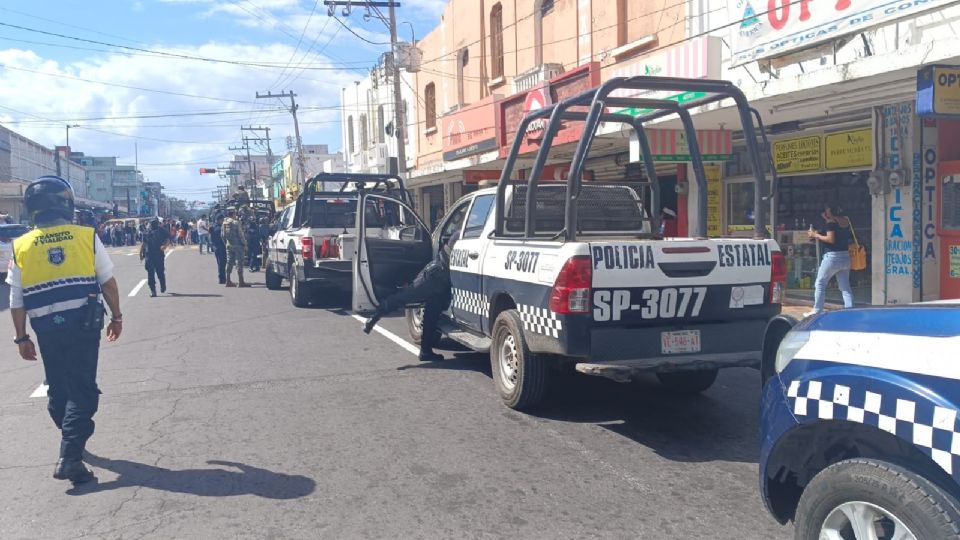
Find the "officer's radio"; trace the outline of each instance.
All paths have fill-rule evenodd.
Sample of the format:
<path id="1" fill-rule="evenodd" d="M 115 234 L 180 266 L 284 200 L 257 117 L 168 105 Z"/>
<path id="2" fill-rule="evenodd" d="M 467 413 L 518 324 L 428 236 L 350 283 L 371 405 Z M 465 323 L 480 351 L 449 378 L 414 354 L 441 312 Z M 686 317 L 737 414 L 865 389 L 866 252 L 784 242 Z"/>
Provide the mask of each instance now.
<path id="1" fill-rule="evenodd" d="M 105 309 L 97 294 L 90 294 L 85 305 L 85 312 L 82 318 L 81 327 L 82 330 L 97 331 L 102 330 L 104 326 Z"/>

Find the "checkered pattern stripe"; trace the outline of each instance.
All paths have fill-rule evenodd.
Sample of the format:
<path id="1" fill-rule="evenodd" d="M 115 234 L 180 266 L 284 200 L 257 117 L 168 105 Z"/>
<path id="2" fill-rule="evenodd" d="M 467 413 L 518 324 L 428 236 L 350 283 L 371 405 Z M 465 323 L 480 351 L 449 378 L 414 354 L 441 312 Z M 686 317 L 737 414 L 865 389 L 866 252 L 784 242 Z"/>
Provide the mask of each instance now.
<path id="1" fill-rule="evenodd" d="M 799 417 L 846 420 L 876 427 L 911 442 L 927 454 L 949 474 L 960 470 L 960 433 L 957 427 L 957 410 L 938 406 L 925 401 L 915 402 L 864 390 L 852 390 L 849 386 L 813 380 L 804 382 L 792 381 L 787 392 L 794 414 Z"/>
<path id="2" fill-rule="evenodd" d="M 452 306 L 457 309 L 484 317 L 487 317 L 489 312 L 489 301 L 479 293 L 456 288 L 452 288 Z"/>
<path id="3" fill-rule="evenodd" d="M 555 338 L 559 338 L 562 327 L 561 321 L 557 319 L 556 314 L 549 310 L 541 307 L 522 305 L 518 305 L 518 310 L 525 329 L 532 332 Z"/>

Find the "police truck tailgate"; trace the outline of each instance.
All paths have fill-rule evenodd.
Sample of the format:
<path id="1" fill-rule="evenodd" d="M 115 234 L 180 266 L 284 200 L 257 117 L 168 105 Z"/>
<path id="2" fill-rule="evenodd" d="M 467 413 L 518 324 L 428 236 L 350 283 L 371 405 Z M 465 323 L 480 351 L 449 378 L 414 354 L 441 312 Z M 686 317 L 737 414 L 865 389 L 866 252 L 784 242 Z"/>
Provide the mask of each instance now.
<path id="1" fill-rule="evenodd" d="M 711 239 L 705 240 L 599 241 L 590 243 L 593 307 L 589 356 L 592 363 L 610 362 L 648 368 L 688 368 L 715 365 L 751 365 L 759 362 L 760 340 L 767 321 L 778 312 L 782 284 L 772 284 L 773 261 L 781 255 L 774 240 Z"/>

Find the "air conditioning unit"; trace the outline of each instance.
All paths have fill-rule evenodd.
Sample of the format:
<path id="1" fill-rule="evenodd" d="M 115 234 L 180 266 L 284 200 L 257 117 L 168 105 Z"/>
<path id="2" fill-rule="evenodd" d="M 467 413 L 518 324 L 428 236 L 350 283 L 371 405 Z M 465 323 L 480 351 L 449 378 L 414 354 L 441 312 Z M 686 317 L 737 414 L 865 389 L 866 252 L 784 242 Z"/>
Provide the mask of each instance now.
<path id="1" fill-rule="evenodd" d="M 385 170 L 389 154 L 387 145 L 383 143 L 380 143 L 375 145 L 370 149 L 366 151 L 366 167 L 375 168 L 379 170 Z"/>

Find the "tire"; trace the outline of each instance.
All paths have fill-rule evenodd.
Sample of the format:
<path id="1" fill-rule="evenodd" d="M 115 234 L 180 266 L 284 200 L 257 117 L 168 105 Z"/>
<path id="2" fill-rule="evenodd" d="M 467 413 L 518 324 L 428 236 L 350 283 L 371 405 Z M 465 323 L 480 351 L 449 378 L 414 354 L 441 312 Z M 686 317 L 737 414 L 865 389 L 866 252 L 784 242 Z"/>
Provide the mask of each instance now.
<path id="1" fill-rule="evenodd" d="M 718 373 L 718 369 L 704 369 L 706 370 L 663 372 L 656 373 L 658 380 L 665 386 L 670 389 L 681 393 L 690 394 L 696 394 L 707 390 L 716 380 Z"/>
<path id="2" fill-rule="evenodd" d="M 917 539 L 960 539 L 960 514 L 956 500 L 925 478 L 897 465 L 877 460 L 859 458 L 838 462 L 818 473 L 805 488 L 800 499 L 795 518 L 795 539 L 800 540 L 815 540 L 821 537 L 821 529 L 835 530 L 845 523 L 849 530 L 849 520 L 841 507 L 846 506 L 847 511 L 866 510 L 877 516 L 886 513 L 885 524 L 891 527 L 904 527 Z M 900 523 L 891 520 L 891 516 Z"/>
<path id="3" fill-rule="evenodd" d="M 306 282 L 297 279 L 297 267 L 291 263 L 290 270 L 290 296 L 292 305 L 299 308 L 307 307 L 309 303 L 308 287 Z"/>
<path id="4" fill-rule="evenodd" d="M 413 343 L 419 345 L 422 340 L 422 317 L 423 307 L 418 307 L 414 308 L 406 308 L 406 319 L 408 327 L 408 332 Z"/>
<path id="5" fill-rule="evenodd" d="M 267 263 L 265 271 L 265 285 L 267 289 L 272 290 L 277 290 L 281 289 L 282 283 L 282 276 L 274 272 L 272 263 Z"/>
<path id="6" fill-rule="evenodd" d="M 526 343 L 521 320 L 517 311 L 512 309 L 501 312 L 494 323 L 490 353 L 492 377 L 499 396 L 505 405 L 515 410 L 531 410 L 542 402 L 546 394 L 549 373 L 544 358 L 531 352 Z"/>

